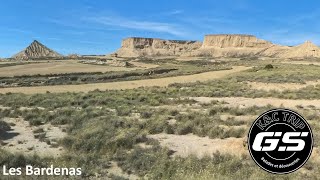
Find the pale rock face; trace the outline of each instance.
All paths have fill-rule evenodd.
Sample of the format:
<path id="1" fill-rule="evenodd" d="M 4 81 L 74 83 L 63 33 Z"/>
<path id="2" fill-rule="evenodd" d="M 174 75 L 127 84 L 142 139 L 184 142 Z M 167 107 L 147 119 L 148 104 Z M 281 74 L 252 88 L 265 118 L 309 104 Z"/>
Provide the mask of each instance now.
<path id="1" fill-rule="evenodd" d="M 128 38 L 122 41 L 122 48 L 133 48 L 142 49 L 146 47 L 150 47 L 152 45 L 153 41 L 153 39 L 151 38 Z"/>
<path id="2" fill-rule="evenodd" d="M 212 47 L 221 48 L 237 47 L 258 48 L 266 48 L 273 44 L 272 43 L 264 40 L 259 39 L 254 36 L 250 35 L 231 35 L 225 34 L 227 35 L 206 35 L 203 43 L 202 48 L 208 48 Z"/>
<path id="3" fill-rule="evenodd" d="M 292 58 L 297 58 L 320 57 L 320 48 L 309 41 L 301 45 L 293 47 L 277 45 L 267 41 L 263 40 L 251 35 L 227 34 L 222 34 L 218 35 L 206 35 L 204 39 L 203 43 L 196 41 L 182 41 L 166 40 L 150 38 L 139 38 L 135 37 L 122 40 L 122 46 L 116 53 L 121 57 L 157 56 L 196 56 L 219 57 L 248 57 L 252 56 L 263 57 Z"/>
<path id="4" fill-rule="evenodd" d="M 115 53 L 117 53 L 119 57 L 128 57 L 151 56 L 177 56 L 182 55 L 184 54 L 200 48 L 202 43 L 201 42 L 193 41 L 168 40 L 159 39 L 151 38 L 142 38 L 134 37 L 132 38 L 128 38 L 123 40 L 122 43 L 122 47 Z"/>
<path id="5" fill-rule="evenodd" d="M 13 56 L 13 58 L 23 60 L 30 59 L 47 58 L 54 58 L 61 57 L 63 56 L 45 46 L 39 42 L 35 40 L 25 49 L 17 54 Z"/>
<path id="6" fill-rule="evenodd" d="M 275 57 L 285 51 L 290 47 L 275 45 L 268 41 L 263 40 L 251 35 L 227 34 L 222 34 L 220 35 L 206 35 L 203 42 L 202 46 L 199 50 L 192 52 L 192 56 L 197 56 L 220 57 L 241 57 L 260 56 Z"/>
<path id="7" fill-rule="evenodd" d="M 256 56 L 269 57 L 278 57 L 289 49 L 291 48 L 287 46 L 283 46 L 274 44 L 273 45 L 267 48 L 263 48 L 262 50 L 257 53 L 256 52 Z"/>
<path id="8" fill-rule="evenodd" d="M 320 57 L 320 48 L 311 42 L 310 41 L 306 41 L 306 42 L 297 46 L 291 48 L 287 51 L 286 52 L 279 55 L 279 57 L 286 58 L 309 58 Z"/>

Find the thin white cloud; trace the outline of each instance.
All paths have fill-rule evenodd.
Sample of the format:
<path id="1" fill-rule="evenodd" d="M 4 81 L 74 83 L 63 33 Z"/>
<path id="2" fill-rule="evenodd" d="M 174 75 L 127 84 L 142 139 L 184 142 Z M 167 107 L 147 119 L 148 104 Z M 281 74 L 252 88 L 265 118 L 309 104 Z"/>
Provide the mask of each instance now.
<path id="1" fill-rule="evenodd" d="M 165 13 L 168 15 L 174 15 L 181 14 L 185 11 L 181 10 L 172 10 L 172 11 Z"/>
<path id="2" fill-rule="evenodd" d="M 140 21 L 132 20 L 121 17 L 101 16 L 103 17 L 96 17 L 82 18 L 85 20 L 95 23 L 97 23 L 108 26 L 125 28 L 129 29 L 142 30 L 148 31 L 155 32 L 165 33 L 177 36 L 185 36 L 186 32 L 181 28 L 177 25 L 168 23 L 157 22 L 147 21 Z"/>
<path id="3" fill-rule="evenodd" d="M 105 44 L 105 43 L 93 41 L 81 40 L 80 41 L 76 41 L 83 44 L 89 44 L 96 45 L 100 45 Z"/>
<path id="4" fill-rule="evenodd" d="M 65 33 L 68 33 L 74 35 L 81 35 L 85 34 L 84 30 L 97 31 L 111 31 L 120 30 L 116 28 L 102 28 L 89 26 L 83 22 L 82 23 L 81 19 L 61 19 L 47 18 L 46 21 L 47 22 L 61 26 L 68 27 L 74 30 L 64 30 Z M 76 29 L 81 29 L 81 31 L 76 31 Z"/>
<path id="5" fill-rule="evenodd" d="M 54 37 L 49 37 L 46 39 L 51 40 L 59 41 L 63 39 L 60 38 Z"/>
<path id="6" fill-rule="evenodd" d="M 2 29 L 8 32 L 18 33 L 25 34 L 32 34 L 32 32 L 27 30 L 16 28 L 4 28 Z"/>
<path id="7" fill-rule="evenodd" d="M 65 30 L 60 32 L 64 34 L 75 35 L 82 35 L 87 34 L 83 31 L 69 30 Z"/>

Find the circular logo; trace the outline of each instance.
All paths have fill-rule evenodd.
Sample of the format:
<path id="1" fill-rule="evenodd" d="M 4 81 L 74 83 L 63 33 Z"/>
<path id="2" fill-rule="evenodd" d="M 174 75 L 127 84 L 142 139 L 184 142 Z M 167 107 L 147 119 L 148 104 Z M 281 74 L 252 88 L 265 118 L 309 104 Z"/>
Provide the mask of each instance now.
<path id="1" fill-rule="evenodd" d="M 266 171 L 277 174 L 287 174 L 295 171 L 304 165 L 311 155 L 313 147 L 313 137 L 311 129 L 307 121 L 299 114 L 291 110 L 285 109 L 273 109 L 265 112 L 256 119 L 249 130 L 248 139 L 248 146 L 250 154 L 256 164 Z"/>

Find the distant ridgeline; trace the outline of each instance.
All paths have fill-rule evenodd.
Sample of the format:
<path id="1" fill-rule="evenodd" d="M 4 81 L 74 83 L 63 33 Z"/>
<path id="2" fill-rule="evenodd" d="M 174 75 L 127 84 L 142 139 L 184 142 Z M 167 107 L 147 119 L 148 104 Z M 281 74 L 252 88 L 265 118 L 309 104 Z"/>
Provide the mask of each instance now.
<path id="1" fill-rule="evenodd" d="M 232 34 L 216 34 L 212 35 L 206 35 L 203 42 L 195 41 L 166 40 L 154 38 L 131 37 L 123 40 L 121 48 L 116 51 L 115 54 L 120 57 L 130 57 L 153 56 L 195 56 L 218 57 L 250 57 L 254 56 L 261 57 L 270 57 L 293 58 L 320 57 L 320 48 L 308 41 L 305 43 L 295 47 L 283 46 L 271 43 L 271 42 L 260 39 L 252 35 Z"/>
<path id="2" fill-rule="evenodd" d="M 291 47 L 278 45 L 258 38 L 252 35 L 232 34 L 214 34 L 212 35 L 206 35 L 203 42 L 197 41 L 175 40 L 167 40 L 155 38 L 130 37 L 123 40 L 121 47 L 115 53 L 111 54 L 114 57 L 139 57 L 150 56 L 148 57 L 157 56 L 187 56 L 194 57 L 192 56 L 209 57 L 268 57 L 291 58 L 316 58 L 320 57 L 320 48 L 309 41 L 297 46 Z M 40 59 L 69 59 L 90 58 L 74 55 L 65 57 L 58 53 L 50 49 L 37 41 L 34 41 L 25 49 L 12 57 L 12 58 L 21 60 Z"/>

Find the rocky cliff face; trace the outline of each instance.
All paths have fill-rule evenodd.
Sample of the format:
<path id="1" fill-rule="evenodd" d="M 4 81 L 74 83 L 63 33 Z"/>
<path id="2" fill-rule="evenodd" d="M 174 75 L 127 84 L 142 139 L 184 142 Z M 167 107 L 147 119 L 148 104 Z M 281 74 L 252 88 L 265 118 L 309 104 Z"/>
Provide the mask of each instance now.
<path id="1" fill-rule="evenodd" d="M 151 56 L 201 56 L 224 57 L 239 57 L 246 56 L 265 55 L 261 53 L 265 51 L 269 48 L 274 47 L 266 53 L 264 53 L 271 56 L 275 54 L 273 49 L 278 49 L 272 43 L 264 40 L 259 39 L 254 36 L 250 35 L 242 35 L 222 34 L 220 35 L 206 35 L 203 43 L 196 41 L 184 41 L 168 40 L 149 38 L 140 38 L 136 37 L 124 39 L 122 42 L 122 46 L 116 53 L 121 57 L 128 57 Z"/>
<path id="2" fill-rule="evenodd" d="M 275 45 L 268 41 L 263 40 L 251 35 L 227 34 L 221 34 L 217 35 L 206 35 L 203 43 L 201 48 L 196 51 L 192 52 L 192 55 L 197 56 L 223 57 L 239 57 L 256 56 L 260 56 L 275 57 L 280 54 L 287 50 L 288 47 L 284 46 Z"/>
<path id="3" fill-rule="evenodd" d="M 197 56 L 220 57 L 246 57 L 251 56 L 268 57 L 291 58 L 297 58 L 320 57 L 320 48 L 310 42 L 307 42 L 301 45 L 294 47 L 283 46 L 274 44 L 268 41 L 263 40 L 251 35 L 227 34 L 220 34 L 218 35 L 206 35 L 204 39 L 203 43 L 196 41 L 181 41 L 167 40 L 148 38 L 136 38 L 138 37 L 124 39 L 122 42 L 122 47 L 116 53 L 121 57 L 155 56 Z"/>
<path id="4" fill-rule="evenodd" d="M 254 36 L 250 35 L 240 35 L 234 34 L 236 35 L 221 34 L 223 35 L 206 35 L 203 43 L 202 48 L 213 48 L 211 47 L 220 48 L 240 47 L 253 48 L 266 48 L 272 45 L 272 43 L 264 40 L 259 39 Z"/>
<path id="5" fill-rule="evenodd" d="M 121 57 L 128 57 L 151 56 L 179 56 L 181 55 L 190 53 L 195 50 L 200 48 L 202 43 L 197 41 L 193 41 L 171 40 L 167 40 L 151 38 L 147 38 L 131 37 L 133 38 L 128 38 L 123 40 L 122 42 L 122 46 L 116 53 Z"/>
<path id="6" fill-rule="evenodd" d="M 35 40 L 25 49 L 17 54 L 13 56 L 13 58 L 22 60 L 31 59 L 48 58 L 59 58 L 63 56 L 45 46 L 39 42 Z"/>

